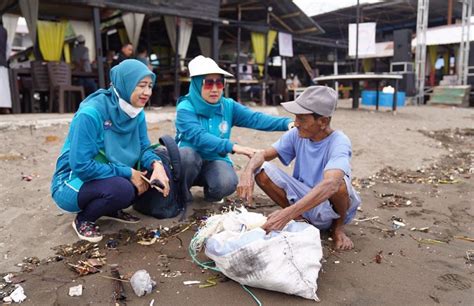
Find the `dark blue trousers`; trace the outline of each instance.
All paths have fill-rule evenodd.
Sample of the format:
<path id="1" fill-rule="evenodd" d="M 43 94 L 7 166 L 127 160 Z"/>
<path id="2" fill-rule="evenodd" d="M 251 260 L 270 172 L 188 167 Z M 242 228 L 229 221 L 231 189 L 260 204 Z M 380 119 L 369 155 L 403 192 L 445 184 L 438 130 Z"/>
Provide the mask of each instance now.
<path id="1" fill-rule="evenodd" d="M 120 177 L 113 177 L 104 179 L 90 181 L 83 184 L 78 193 L 78 205 L 81 210 L 77 216 L 78 221 L 87 221 L 94 222 L 101 217 L 107 215 L 113 215 L 118 211 L 126 208 L 130 206 L 135 198 L 136 194 L 136 189 L 132 183 L 127 179 Z"/>

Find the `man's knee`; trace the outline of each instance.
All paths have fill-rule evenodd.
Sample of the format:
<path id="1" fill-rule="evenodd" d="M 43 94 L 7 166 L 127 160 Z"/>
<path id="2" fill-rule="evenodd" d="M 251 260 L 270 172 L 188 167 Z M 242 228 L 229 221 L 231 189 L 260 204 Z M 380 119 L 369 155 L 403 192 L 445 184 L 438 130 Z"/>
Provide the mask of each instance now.
<path id="1" fill-rule="evenodd" d="M 329 198 L 329 200 L 333 206 L 349 208 L 350 204 L 350 199 L 347 187 L 345 182 L 343 179 L 343 181 L 340 185 L 338 191 Z"/>

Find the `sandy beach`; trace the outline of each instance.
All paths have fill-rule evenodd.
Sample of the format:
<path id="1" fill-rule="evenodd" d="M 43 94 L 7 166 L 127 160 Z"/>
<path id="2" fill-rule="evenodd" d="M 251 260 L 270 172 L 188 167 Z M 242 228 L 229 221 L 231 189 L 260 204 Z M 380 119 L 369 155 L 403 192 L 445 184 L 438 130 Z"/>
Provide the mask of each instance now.
<path id="1" fill-rule="evenodd" d="M 322 233 L 324 256 L 318 282 L 318 295 L 322 305 L 471 305 L 474 298 L 474 259 L 470 261 L 467 254 L 471 249 L 474 254 L 474 236 L 474 109 L 439 106 L 407 106 L 394 113 L 386 110 L 376 111 L 366 108 L 351 110 L 348 101 L 341 101 L 332 122 L 333 128 L 343 130 L 352 141 L 354 185 L 362 198 L 362 204 L 354 222 L 347 226 L 347 231 L 356 246 L 352 251 L 340 252 L 333 251 L 327 234 Z M 100 273 L 80 276 L 67 265 L 81 259 L 80 255 L 66 256 L 57 262 L 55 246 L 76 243 L 77 237 L 70 226 L 74 216 L 60 212 L 50 197 L 49 188 L 55 162 L 67 132 L 71 115 L 45 117 L 41 121 L 34 114 L 26 116 L 0 115 L 0 210 L 0 276 L 12 272 L 25 291 L 27 305 L 114 305 L 110 264 L 117 264 L 122 275 L 129 278 L 136 270 L 146 269 L 158 284 L 153 292 L 145 297 L 136 297 L 127 281 L 123 283 L 127 297 L 125 303 L 131 305 L 165 305 L 257 305 L 251 296 L 238 284 L 214 272 L 203 270 L 191 261 L 188 251 L 188 244 L 198 226 L 192 223 L 202 214 L 221 211 L 222 206 L 205 204 L 200 189 L 194 190 L 196 200 L 188 210 L 187 219 L 179 222 L 178 218 L 162 221 L 142 215 L 142 223 L 126 226 L 103 219 L 98 222 L 107 237 L 97 246 L 107 260 Z M 174 108 L 147 110 L 149 136 L 156 141 L 163 134 L 174 135 Z M 270 133 L 234 128 L 232 139 L 242 144 L 264 149 L 278 139 L 281 133 Z M 249 288 L 263 305 L 314 305 L 314 301 L 271 291 Z M 161 226 L 184 232 L 147 246 L 138 244 L 136 230 L 145 227 L 152 229 Z M 255 211 L 267 214 L 278 208 L 261 191 L 257 190 Z M 184 285 L 182 281 L 195 280 L 205 283 L 209 278 L 215 285 L 206 288 Z M 69 297 L 69 286 L 84 285 L 84 291 L 81 297 Z M 256 109 L 287 116 L 280 106 Z M 246 164 L 246 158 L 235 155 L 234 160 L 238 171 Z M 110 236 L 117 239 L 119 245 L 112 250 L 104 245 Z M 406 225 L 398 228 L 393 227 L 393 219 Z M 226 206 L 235 201 L 235 195 L 227 199 Z M 7 285 L 0 293 L 5 294 L 13 285 Z"/>

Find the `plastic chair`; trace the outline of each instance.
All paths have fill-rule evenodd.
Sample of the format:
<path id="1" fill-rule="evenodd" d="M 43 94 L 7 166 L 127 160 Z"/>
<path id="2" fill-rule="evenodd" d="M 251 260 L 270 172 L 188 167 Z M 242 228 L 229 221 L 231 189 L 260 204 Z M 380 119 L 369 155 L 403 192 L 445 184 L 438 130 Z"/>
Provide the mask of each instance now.
<path id="1" fill-rule="evenodd" d="M 26 101 L 24 102 L 26 107 L 25 107 L 28 112 L 34 112 L 34 108 L 35 101 L 34 94 L 39 93 L 41 97 L 45 98 L 48 94 L 50 90 L 50 85 L 47 64 L 46 62 L 38 61 L 32 61 L 30 68 L 31 74 L 31 78 L 22 77 L 22 86 L 28 93 L 29 99 L 29 103 Z"/>
<path id="2" fill-rule="evenodd" d="M 281 79 L 277 79 L 275 82 L 272 95 L 272 103 L 273 105 L 277 105 L 281 103 L 281 102 L 288 101 L 288 92 L 285 80 Z"/>
<path id="3" fill-rule="evenodd" d="M 71 69 L 68 63 L 62 62 L 48 62 L 48 71 L 50 83 L 50 95 L 51 99 L 50 108 L 50 112 L 52 112 L 54 107 L 55 101 L 57 101 L 59 113 L 65 113 L 65 100 L 64 100 L 66 92 L 78 92 L 81 96 L 81 102 L 85 97 L 84 90 L 83 86 L 72 85 L 71 76 Z"/>

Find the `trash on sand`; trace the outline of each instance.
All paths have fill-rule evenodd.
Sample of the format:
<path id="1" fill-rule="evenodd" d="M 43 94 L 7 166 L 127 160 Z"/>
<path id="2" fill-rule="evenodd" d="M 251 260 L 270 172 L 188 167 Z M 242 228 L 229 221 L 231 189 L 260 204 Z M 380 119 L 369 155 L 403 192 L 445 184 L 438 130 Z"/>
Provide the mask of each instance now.
<path id="1" fill-rule="evenodd" d="M 163 276 L 169 278 L 174 278 L 182 275 L 181 271 L 175 271 L 167 273 L 162 273 Z"/>
<path id="2" fill-rule="evenodd" d="M 474 242 L 474 238 L 470 238 L 466 236 L 454 236 L 455 239 L 466 240 L 464 241 Z"/>
<path id="3" fill-rule="evenodd" d="M 468 250 L 467 249 L 466 254 L 467 263 L 474 263 L 474 250 Z"/>
<path id="4" fill-rule="evenodd" d="M 374 258 L 374 260 L 377 264 L 381 264 L 383 257 L 382 255 L 383 251 L 383 250 L 382 250 L 378 252 Z"/>
<path id="5" fill-rule="evenodd" d="M 410 237 L 420 243 L 431 244 L 442 244 L 447 243 L 447 242 L 434 239 L 431 239 L 417 238 L 410 234 Z"/>
<path id="6" fill-rule="evenodd" d="M 334 264 L 339 264 L 341 262 L 339 261 L 334 261 Z"/>
<path id="7" fill-rule="evenodd" d="M 429 229 L 429 227 L 425 227 L 419 228 L 413 227 L 409 229 L 411 230 L 409 231 L 416 231 L 428 233 Z"/>
<path id="8" fill-rule="evenodd" d="M 379 218 L 379 216 L 373 216 L 375 217 L 371 217 L 360 219 L 354 219 L 355 222 L 363 222 L 375 220 Z"/>
<path id="9" fill-rule="evenodd" d="M 401 227 L 405 227 L 406 226 L 405 223 L 394 220 L 392 220 L 392 227 L 395 229 L 397 229 Z"/>
<path id="10" fill-rule="evenodd" d="M 201 284 L 201 281 L 193 280 L 189 280 L 191 281 L 183 281 L 183 285 L 190 285 Z"/>
<path id="11" fill-rule="evenodd" d="M 130 281 L 132 287 L 134 291 L 137 296 L 142 296 L 144 295 L 152 292 L 153 288 L 156 284 L 157 283 L 153 281 L 150 276 L 146 270 L 137 270 L 131 278 Z"/>
<path id="12" fill-rule="evenodd" d="M 199 285 L 199 288 L 205 288 L 212 287 L 216 285 L 217 285 L 217 281 L 218 277 L 216 276 L 212 276 L 214 277 L 211 277 L 206 280 L 206 284 L 203 284 Z"/>
<path id="13" fill-rule="evenodd" d="M 6 303 L 11 303 L 12 301 L 16 303 L 20 303 L 24 301 L 26 299 L 26 295 L 24 294 L 24 290 L 22 286 L 20 285 L 16 285 L 16 289 L 7 297 L 6 297 L 2 300 Z"/>
<path id="14" fill-rule="evenodd" d="M 120 242 L 116 239 L 111 238 L 106 241 L 105 246 L 109 249 L 116 249 L 118 247 L 119 243 Z"/>
<path id="15" fill-rule="evenodd" d="M 8 274 L 3 277 L 3 278 L 6 283 L 12 283 L 12 278 L 15 276 L 11 273 Z"/>
<path id="16" fill-rule="evenodd" d="M 49 135 L 45 137 L 45 142 L 48 143 L 55 142 L 59 140 L 59 137 L 54 135 Z"/>
<path id="17" fill-rule="evenodd" d="M 31 175 L 22 175 L 21 179 L 22 181 L 26 181 L 28 182 L 33 180 L 33 176 Z"/>
<path id="18" fill-rule="evenodd" d="M 76 296 L 80 296 L 82 295 L 83 287 L 81 283 L 80 285 L 74 286 L 69 288 L 69 296 L 73 297 Z"/>
<path id="19" fill-rule="evenodd" d="M 105 263 L 105 259 L 103 258 L 90 258 L 85 261 L 79 260 L 77 264 L 68 263 L 69 266 L 76 272 L 81 276 L 82 276 L 95 273 L 100 272 L 99 266 L 100 267 L 102 267 Z"/>
<path id="20" fill-rule="evenodd" d="M 114 279 L 113 282 L 113 287 L 114 291 L 113 292 L 113 296 L 115 301 L 122 301 L 126 300 L 127 296 L 126 297 L 125 291 L 122 280 L 122 278 L 116 265 L 112 265 L 111 268 L 111 274 Z"/>

